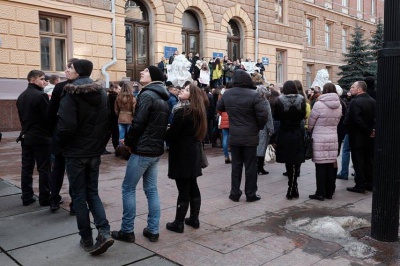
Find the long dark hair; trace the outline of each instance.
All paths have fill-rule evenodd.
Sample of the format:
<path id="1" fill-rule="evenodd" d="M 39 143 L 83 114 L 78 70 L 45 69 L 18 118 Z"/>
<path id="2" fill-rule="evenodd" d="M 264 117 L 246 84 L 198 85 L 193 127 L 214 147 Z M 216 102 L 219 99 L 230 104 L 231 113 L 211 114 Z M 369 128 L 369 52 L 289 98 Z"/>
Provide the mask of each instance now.
<path id="1" fill-rule="evenodd" d="M 221 67 L 221 63 L 219 58 L 216 58 L 216 59 L 213 64 L 213 69 L 220 69 Z"/>
<path id="2" fill-rule="evenodd" d="M 291 81 L 293 80 L 289 80 L 287 81 L 283 84 L 282 93 L 286 95 L 293 94 L 298 94 L 297 89 L 295 82 Z"/>
<path id="3" fill-rule="evenodd" d="M 196 138 L 200 141 L 204 139 L 207 133 L 207 114 L 205 104 L 204 91 L 202 90 L 192 83 L 188 85 L 189 87 L 190 96 L 189 98 L 190 104 L 185 110 L 184 115 L 193 114 L 194 126 L 197 130 L 196 131 Z"/>

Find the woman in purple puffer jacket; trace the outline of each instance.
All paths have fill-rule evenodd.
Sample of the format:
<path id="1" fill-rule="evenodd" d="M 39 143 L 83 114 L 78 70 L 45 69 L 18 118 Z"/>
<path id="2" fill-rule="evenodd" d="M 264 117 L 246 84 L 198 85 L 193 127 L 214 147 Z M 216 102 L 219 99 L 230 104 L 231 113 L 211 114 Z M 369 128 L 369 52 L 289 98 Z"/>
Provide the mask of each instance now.
<path id="1" fill-rule="evenodd" d="M 308 122 L 308 130 L 312 132 L 313 144 L 313 161 L 316 167 L 316 181 L 317 189 L 315 194 L 309 196 L 310 199 L 314 199 L 322 201 L 326 198 L 331 200 L 335 187 L 335 180 L 336 175 L 334 167 L 334 162 L 336 162 L 338 151 L 338 145 L 337 128 L 342 112 L 340 101 L 336 91 L 335 85 L 331 83 L 328 83 L 324 85 L 322 93 L 313 107 Z"/>

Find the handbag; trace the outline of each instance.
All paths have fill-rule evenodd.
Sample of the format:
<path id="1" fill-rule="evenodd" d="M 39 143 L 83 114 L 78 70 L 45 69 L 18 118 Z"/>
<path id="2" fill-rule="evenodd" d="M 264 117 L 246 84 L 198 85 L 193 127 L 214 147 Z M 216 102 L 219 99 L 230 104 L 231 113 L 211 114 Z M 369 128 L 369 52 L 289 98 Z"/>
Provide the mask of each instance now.
<path id="1" fill-rule="evenodd" d="M 272 144 L 269 144 L 266 149 L 265 160 L 268 163 L 275 163 L 276 161 L 276 151 Z"/>
<path id="2" fill-rule="evenodd" d="M 207 167 L 209 165 L 208 160 L 205 154 L 204 149 L 202 144 L 200 142 L 199 146 L 200 144 L 200 152 L 201 162 L 201 166 L 203 169 Z"/>
<path id="3" fill-rule="evenodd" d="M 304 139 L 305 155 L 305 160 L 308 160 L 313 158 L 313 142 L 312 133 L 307 131 L 306 130 Z"/>

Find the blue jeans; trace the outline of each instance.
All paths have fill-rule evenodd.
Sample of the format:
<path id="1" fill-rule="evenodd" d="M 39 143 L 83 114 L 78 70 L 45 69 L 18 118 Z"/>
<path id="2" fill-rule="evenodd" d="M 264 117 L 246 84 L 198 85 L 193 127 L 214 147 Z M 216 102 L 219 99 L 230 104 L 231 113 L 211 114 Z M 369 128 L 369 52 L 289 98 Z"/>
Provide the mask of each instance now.
<path id="1" fill-rule="evenodd" d="M 125 233 L 130 233 L 134 231 L 134 221 L 136 214 L 136 187 L 141 177 L 143 176 L 143 188 L 147 198 L 148 204 L 148 218 L 147 220 L 148 224 L 147 228 L 150 233 L 157 234 L 159 231 L 160 209 L 160 205 L 157 187 L 157 183 L 158 163 L 161 157 L 148 157 L 132 154 L 128 160 L 125 176 L 122 185 L 123 214 L 121 227 L 121 231 Z"/>
<path id="2" fill-rule="evenodd" d="M 100 156 L 94 156 L 96 157 L 80 158 L 66 158 L 66 169 L 72 193 L 74 208 L 76 212 L 76 217 L 79 233 L 82 238 L 87 238 L 92 237 L 92 229 L 90 224 L 89 209 L 92 214 L 94 219 L 94 223 L 100 234 L 104 234 L 109 233 L 110 229 L 109 223 L 106 217 L 105 211 L 101 200 L 98 194 L 98 188 L 99 168 L 101 161 Z"/>
<path id="3" fill-rule="evenodd" d="M 227 83 L 233 79 L 230 77 L 225 77 L 225 82 Z"/>
<path id="4" fill-rule="evenodd" d="M 349 172 L 350 155 L 349 138 L 348 134 L 346 134 L 343 141 L 342 155 L 341 166 L 341 170 L 339 173 L 340 176 L 348 178 Z"/>
<path id="5" fill-rule="evenodd" d="M 131 124 L 118 124 L 119 132 L 119 140 L 120 140 L 125 138 L 125 134 L 128 132 L 130 125 Z"/>
<path id="6" fill-rule="evenodd" d="M 222 129 L 222 146 L 224 154 L 225 157 L 229 157 L 228 146 L 229 132 L 229 128 L 225 128 L 227 129 Z"/>

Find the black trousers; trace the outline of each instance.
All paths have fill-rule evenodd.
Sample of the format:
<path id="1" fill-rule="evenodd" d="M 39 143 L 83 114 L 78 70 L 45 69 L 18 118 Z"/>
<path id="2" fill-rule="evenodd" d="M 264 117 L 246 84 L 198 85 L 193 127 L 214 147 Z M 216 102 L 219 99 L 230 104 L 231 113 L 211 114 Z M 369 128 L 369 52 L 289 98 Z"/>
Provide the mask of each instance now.
<path id="1" fill-rule="evenodd" d="M 230 145 L 232 158 L 231 162 L 232 166 L 231 179 L 231 190 L 230 194 L 234 197 L 240 197 L 241 193 L 240 187 L 243 169 L 243 164 L 245 168 L 245 193 L 247 197 L 251 197 L 255 196 L 258 188 L 257 187 L 257 146 L 250 147 Z"/>
<path id="2" fill-rule="evenodd" d="M 33 186 L 33 172 L 36 162 L 37 170 L 39 173 L 39 202 L 45 202 L 49 200 L 50 192 L 50 145 L 25 145 L 22 140 L 21 144 L 22 150 L 21 184 L 22 193 L 21 197 L 23 201 L 27 201 L 31 199 L 34 195 Z"/>
<path id="3" fill-rule="evenodd" d="M 315 194 L 319 196 L 327 197 L 331 197 L 333 194 L 335 187 L 335 181 L 336 181 L 335 177 L 334 164 L 332 163 L 327 163 L 323 164 L 315 164 L 316 172 L 316 181 L 317 189 Z"/>
<path id="4" fill-rule="evenodd" d="M 201 197 L 200 191 L 197 182 L 197 178 L 182 178 L 180 179 L 175 179 L 176 184 L 178 189 L 178 201 L 181 202 L 189 202 L 191 198 L 192 199 L 199 197 Z"/>
<path id="5" fill-rule="evenodd" d="M 373 183 L 373 170 L 374 154 L 374 150 L 373 152 L 374 147 L 370 145 L 365 146 L 367 147 L 361 148 L 351 148 L 351 156 L 355 172 L 356 173 L 355 178 L 356 187 L 363 188 L 367 186 L 372 187 Z"/>

